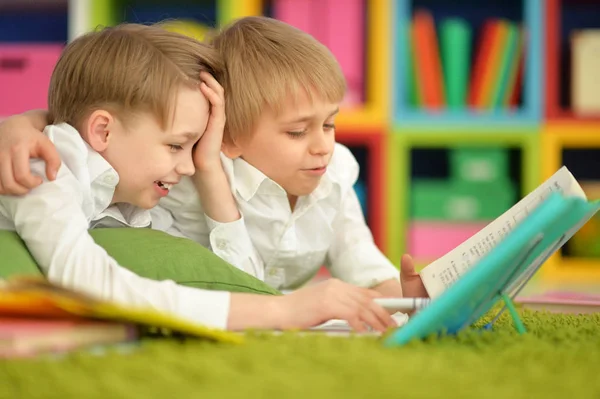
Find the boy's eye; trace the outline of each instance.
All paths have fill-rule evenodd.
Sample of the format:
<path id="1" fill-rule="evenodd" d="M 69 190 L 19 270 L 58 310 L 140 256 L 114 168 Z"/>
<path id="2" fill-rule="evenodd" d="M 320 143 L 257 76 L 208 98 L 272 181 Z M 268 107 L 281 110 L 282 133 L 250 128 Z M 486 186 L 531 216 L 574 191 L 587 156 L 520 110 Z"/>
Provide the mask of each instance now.
<path id="1" fill-rule="evenodd" d="M 306 130 L 302 131 L 290 131 L 286 132 L 287 134 L 293 138 L 299 138 L 305 135 L 306 134 Z"/>
<path id="2" fill-rule="evenodd" d="M 327 123 L 322 126 L 327 130 L 334 130 L 335 128 L 335 124 L 332 123 L 328 124 Z"/>
<path id="3" fill-rule="evenodd" d="M 169 144 L 169 147 L 171 151 L 172 152 L 176 152 L 183 149 L 184 148 L 180 145 L 175 145 L 171 144 L 170 146 Z"/>

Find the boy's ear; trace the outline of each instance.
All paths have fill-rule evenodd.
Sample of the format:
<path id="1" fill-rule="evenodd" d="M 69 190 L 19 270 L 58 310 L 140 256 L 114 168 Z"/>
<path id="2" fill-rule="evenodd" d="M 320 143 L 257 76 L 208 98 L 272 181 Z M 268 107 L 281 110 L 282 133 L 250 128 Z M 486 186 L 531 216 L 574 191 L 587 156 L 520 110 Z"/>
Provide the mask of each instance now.
<path id="1" fill-rule="evenodd" d="M 85 129 L 84 136 L 89 145 L 97 152 L 103 152 L 107 149 L 110 138 L 112 137 L 111 130 L 114 125 L 115 121 L 112 115 L 108 112 L 104 110 L 95 110 L 87 120 L 87 125 L 83 128 Z"/>
<path id="2" fill-rule="evenodd" d="M 227 157 L 231 159 L 239 158 L 242 154 L 242 150 L 240 146 L 232 140 L 226 136 L 223 141 L 221 147 L 223 154 Z"/>

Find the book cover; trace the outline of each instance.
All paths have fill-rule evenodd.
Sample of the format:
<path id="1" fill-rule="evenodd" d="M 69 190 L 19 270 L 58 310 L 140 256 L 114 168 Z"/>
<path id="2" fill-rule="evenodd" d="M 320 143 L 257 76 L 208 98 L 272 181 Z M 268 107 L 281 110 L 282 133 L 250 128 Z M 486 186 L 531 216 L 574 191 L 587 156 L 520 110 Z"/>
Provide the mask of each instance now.
<path id="1" fill-rule="evenodd" d="M 92 346 L 121 343 L 135 340 L 138 336 L 138 330 L 133 324 L 86 320 L 66 320 L 7 317 L 0 317 L 0 358 L 30 357 L 47 353 L 59 353 Z"/>
<path id="2" fill-rule="evenodd" d="M 513 231 L 515 227 L 537 208 L 539 204 L 554 192 L 560 192 L 567 196 L 573 196 L 587 200 L 586 195 L 579 184 L 567 168 L 563 166 L 556 173 L 509 209 L 477 233 L 445 255 L 423 268 L 420 273 L 421 277 L 430 297 L 435 298 L 439 296 Z"/>
<path id="3" fill-rule="evenodd" d="M 38 318 L 72 320 L 91 319 L 135 324 L 147 330 L 157 328 L 187 335 L 221 342 L 238 343 L 243 340 L 240 336 L 231 332 L 211 328 L 186 321 L 168 314 L 145 308 L 129 307 L 119 304 L 101 300 L 61 287 L 52 284 L 43 278 L 17 278 L 3 281 L 0 285 L 0 317 Z"/>

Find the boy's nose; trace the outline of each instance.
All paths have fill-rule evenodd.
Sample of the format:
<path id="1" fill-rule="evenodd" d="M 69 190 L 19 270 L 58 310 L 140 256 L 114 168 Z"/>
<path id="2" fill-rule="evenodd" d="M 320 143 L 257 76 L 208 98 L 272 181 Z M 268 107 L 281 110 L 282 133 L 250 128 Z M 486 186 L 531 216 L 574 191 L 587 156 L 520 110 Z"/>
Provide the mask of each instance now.
<path id="1" fill-rule="evenodd" d="M 311 144 L 310 151 L 312 155 L 327 155 L 332 150 L 333 146 L 333 139 L 328 136 L 325 132 L 322 132 L 316 136 Z"/>
<path id="2" fill-rule="evenodd" d="M 184 160 L 184 161 L 179 163 L 176 168 L 176 172 L 180 175 L 187 176 L 191 176 L 195 173 L 195 169 L 193 161 L 191 157 L 189 157 Z"/>

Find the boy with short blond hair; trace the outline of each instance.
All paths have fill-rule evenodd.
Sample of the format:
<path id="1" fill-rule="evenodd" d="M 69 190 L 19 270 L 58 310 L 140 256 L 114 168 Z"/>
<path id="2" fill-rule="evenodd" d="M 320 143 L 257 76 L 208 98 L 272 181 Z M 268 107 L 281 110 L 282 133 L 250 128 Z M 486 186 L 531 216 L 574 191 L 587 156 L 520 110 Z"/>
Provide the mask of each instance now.
<path id="1" fill-rule="evenodd" d="M 148 211 L 177 186 L 180 179 L 193 175 L 196 165 L 202 171 L 218 156 L 223 137 L 224 117 L 223 89 L 210 74 L 220 75 L 220 56 L 210 48 L 189 38 L 154 27 L 127 24 L 84 35 L 68 45 L 56 66 L 51 82 L 49 101 L 49 125 L 45 129 L 44 141 L 58 151 L 60 161 L 57 175 L 39 183 L 34 181 L 32 190 L 21 196 L 0 195 L 0 229 L 17 231 L 50 281 L 102 298 L 137 306 L 150 306 L 191 321 L 219 328 L 237 329 L 252 328 L 307 328 L 333 318 L 346 319 L 356 330 L 364 330 L 367 325 L 381 331 L 395 324 L 383 308 L 372 301 L 377 293 L 335 280 L 285 296 L 270 296 L 199 290 L 177 285 L 170 281 L 155 281 L 139 277 L 121 266 L 93 241 L 87 229 L 98 227 L 149 227 L 152 220 Z M 2 155 L 0 159 L 1 191 L 13 187 L 7 176 L 11 173 L 12 157 Z M 35 159 L 16 169 L 44 176 L 43 161 Z M 211 176 L 198 172 L 193 181 L 198 185 L 214 183 Z M 45 125 L 46 115 L 31 114 L 33 126 Z M 17 127 L 24 120 L 16 117 L 1 124 L 10 133 L 13 120 Z M 229 194 L 222 204 L 235 207 L 233 197 Z M 16 151 L 15 160 L 24 154 Z"/>

